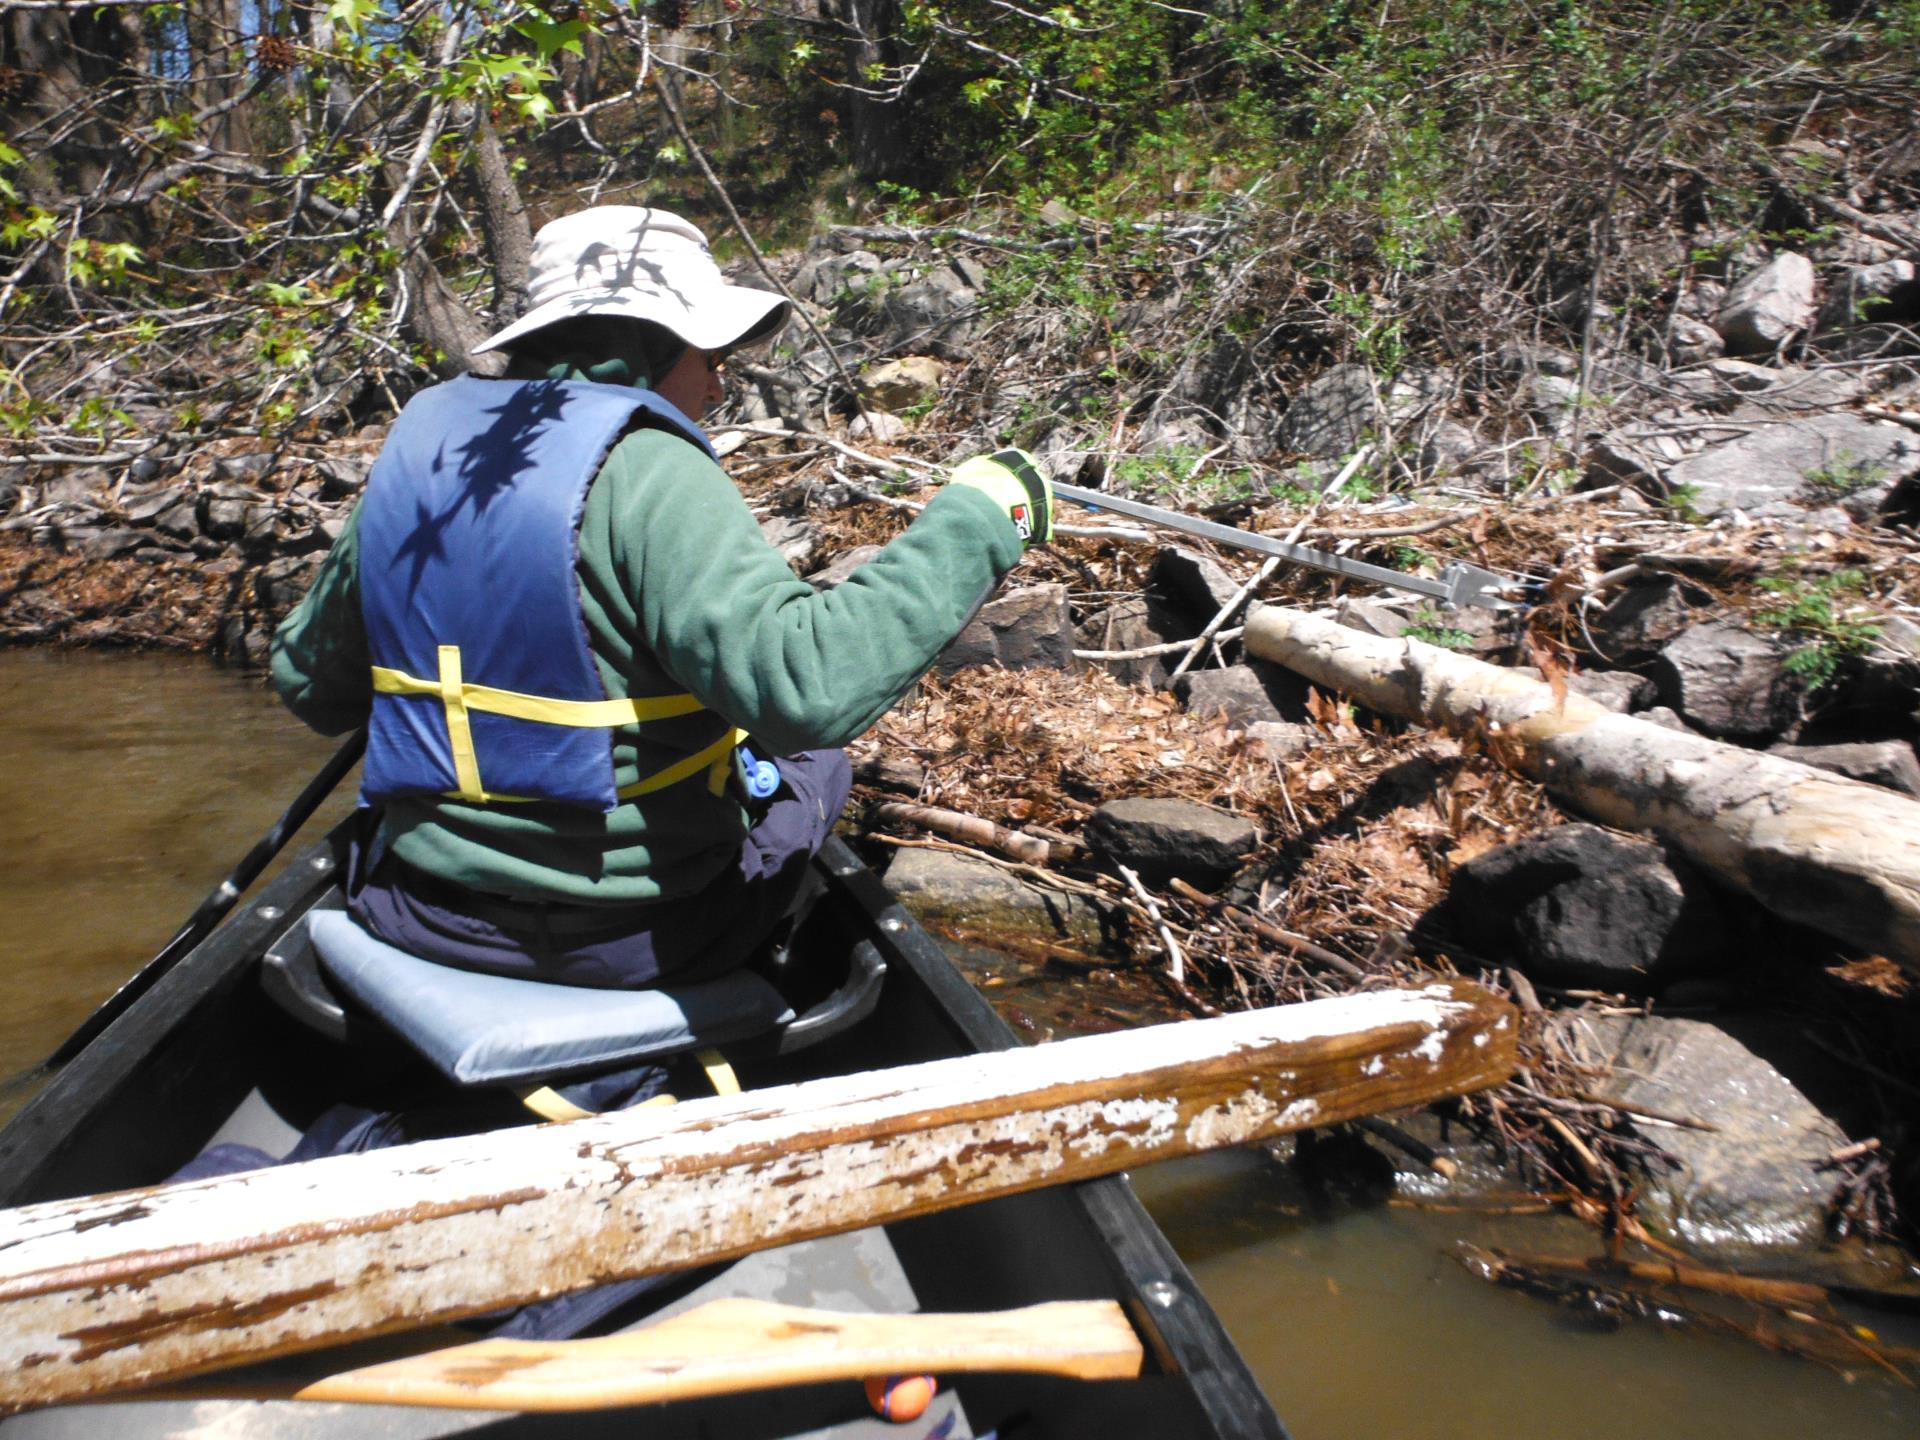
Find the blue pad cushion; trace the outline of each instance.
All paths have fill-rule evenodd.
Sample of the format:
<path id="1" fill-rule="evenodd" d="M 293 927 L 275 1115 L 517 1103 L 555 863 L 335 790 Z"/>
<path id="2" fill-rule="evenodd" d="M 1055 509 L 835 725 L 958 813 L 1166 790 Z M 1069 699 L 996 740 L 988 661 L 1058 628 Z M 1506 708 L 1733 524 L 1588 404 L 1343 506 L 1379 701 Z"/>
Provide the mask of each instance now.
<path id="1" fill-rule="evenodd" d="M 465 971 L 415 957 L 372 936 L 343 911 L 321 911 L 309 916 L 309 934 L 326 973 L 363 1007 L 375 1014 L 456 1084 L 471 1086 L 535 1081 L 592 1068 L 645 1061 L 755 1035 L 791 1021 L 794 1015 L 779 992 L 761 976 L 742 969 L 705 982 L 664 989 L 620 990 L 566 986 Z"/>

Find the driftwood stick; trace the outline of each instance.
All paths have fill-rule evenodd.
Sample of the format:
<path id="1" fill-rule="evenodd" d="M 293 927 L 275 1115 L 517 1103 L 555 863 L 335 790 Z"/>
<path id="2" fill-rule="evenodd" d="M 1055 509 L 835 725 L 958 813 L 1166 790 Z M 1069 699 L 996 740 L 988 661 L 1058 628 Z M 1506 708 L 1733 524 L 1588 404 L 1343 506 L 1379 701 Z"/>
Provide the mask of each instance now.
<path id="1" fill-rule="evenodd" d="M 1381 1118 L 1369 1116 L 1355 1122 L 1360 1129 L 1374 1136 L 1449 1181 L 1458 1174 L 1459 1166 L 1455 1160 L 1443 1155 L 1397 1126 Z"/>
<path id="2" fill-rule="evenodd" d="M 881 802 L 870 812 L 877 821 L 910 825 L 995 850 L 1031 865 L 1046 866 L 1052 859 L 1056 848 L 1052 843 L 1026 835 L 983 818 L 942 808 L 904 802 Z"/>
<path id="3" fill-rule="evenodd" d="M 1120 874 L 1139 900 L 1157 931 L 1170 963 L 1170 975 L 1176 986 L 1184 986 L 1186 981 L 1185 953 L 1165 919 L 1156 900 L 1143 884 L 1135 871 L 1124 865 L 1117 865 Z"/>
<path id="4" fill-rule="evenodd" d="M 676 1270 L 814 1236 L 827 1235 L 1443 1098 L 1501 1082 L 1514 1071 L 1518 1021 L 1513 1009 L 1481 987 L 1454 981 L 1101 1035 L 572 1121 L 448 1139 L 205 1180 L 0 1211 L 0 1411 L 67 1402 L 524 1303 L 621 1278 Z"/>
<path id="5" fill-rule="evenodd" d="M 1125 650 L 1076 650 L 1072 652 L 1076 659 L 1096 661 L 1141 659 L 1189 651 L 1195 642 L 1188 640 L 1182 640 Z M 1244 627 L 1233 627 L 1218 632 L 1213 638 L 1221 643 L 1242 637 Z"/>

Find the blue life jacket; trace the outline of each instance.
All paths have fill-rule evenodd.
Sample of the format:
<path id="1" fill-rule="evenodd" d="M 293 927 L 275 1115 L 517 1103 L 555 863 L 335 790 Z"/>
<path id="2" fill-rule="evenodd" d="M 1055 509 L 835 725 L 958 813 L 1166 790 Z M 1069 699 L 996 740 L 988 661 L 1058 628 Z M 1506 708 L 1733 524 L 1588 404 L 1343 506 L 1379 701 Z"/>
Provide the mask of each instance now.
<path id="1" fill-rule="evenodd" d="M 715 793 L 723 787 L 740 734 L 725 726 L 718 740 L 662 771 L 615 790 L 611 728 L 695 713 L 705 708 L 689 694 L 610 699 L 589 647 L 576 570 L 579 528 L 587 491 L 614 442 L 639 418 L 650 418 L 714 455 L 702 430 L 652 390 L 576 381 L 505 381 L 466 376 L 422 391 L 404 407 L 370 473 L 359 521 L 358 579 L 375 692 L 362 790 L 369 803 L 400 795 L 436 794 L 475 803 L 540 799 L 612 811 L 620 800 L 705 772 Z"/>

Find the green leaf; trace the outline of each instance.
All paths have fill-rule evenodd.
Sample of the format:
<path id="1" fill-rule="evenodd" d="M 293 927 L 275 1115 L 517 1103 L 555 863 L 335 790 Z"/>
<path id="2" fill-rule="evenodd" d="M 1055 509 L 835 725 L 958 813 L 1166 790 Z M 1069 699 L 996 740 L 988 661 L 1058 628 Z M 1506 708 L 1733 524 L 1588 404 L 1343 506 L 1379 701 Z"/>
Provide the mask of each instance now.
<path id="1" fill-rule="evenodd" d="M 585 22 L 577 19 L 556 23 L 549 22 L 538 16 L 529 15 L 515 22 L 511 28 L 534 44 L 541 61 L 545 62 L 563 51 L 581 55 L 584 49 L 581 37 L 590 28 Z"/>
<path id="2" fill-rule="evenodd" d="M 369 18 L 379 14 L 379 0 L 331 0 L 327 10 L 328 16 L 338 28 L 350 36 L 357 36 Z"/>

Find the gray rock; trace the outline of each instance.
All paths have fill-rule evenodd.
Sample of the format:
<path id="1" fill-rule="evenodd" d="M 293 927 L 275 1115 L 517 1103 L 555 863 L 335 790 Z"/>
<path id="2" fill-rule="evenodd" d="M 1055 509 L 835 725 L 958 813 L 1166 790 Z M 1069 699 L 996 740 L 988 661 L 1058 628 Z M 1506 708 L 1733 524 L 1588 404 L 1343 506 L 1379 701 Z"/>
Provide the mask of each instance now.
<path id="1" fill-rule="evenodd" d="M 1057 583 L 1018 589 L 987 603 L 934 663 L 942 676 L 971 665 L 997 665 L 1009 669 L 1045 667 L 1065 668 L 1073 666 L 1073 637 L 1066 587 Z"/>
<path id="2" fill-rule="evenodd" d="M 907 421 L 884 410 L 870 410 L 855 417 L 849 425 L 849 436 L 856 440 L 865 440 L 885 444 L 895 443 L 904 438 L 911 428 Z"/>
<path id="3" fill-rule="evenodd" d="M 1382 420 L 1373 374 L 1363 365 L 1340 365 L 1315 380 L 1294 396 L 1283 418 L 1277 440 L 1281 450 L 1326 459 L 1339 459 L 1351 453 L 1369 432 L 1379 428 Z"/>
<path id="4" fill-rule="evenodd" d="M 1568 379 L 1578 378 L 1582 362 L 1578 354 L 1552 346 L 1521 341 L 1511 341 L 1500 347 L 1493 357 L 1494 368 L 1502 375 L 1518 379 L 1539 375 Z"/>
<path id="5" fill-rule="evenodd" d="M 934 849 L 904 848 L 897 853 L 886 873 L 886 885 L 916 919 L 937 930 L 1025 934 L 1095 943 L 1114 928 L 1114 919 L 1084 895 L 1041 889 L 986 861 Z"/>
<path id="6" fill-rule="evenodd" d="M 1088 819 L 1084 834 L 1089 847 L 1102 858 L 1135 870 L 1147 884 L 1164 884 L 1175 876 L 1201 887 L 1227 880 L 1258 842 L 1258 830 L 1252 823 L 1214 808 L 1181 799 L 1137 798 L 1107 802 Z"/>
<path id="7" fill-rule="evenodd" d="M 1814 745 L 1779 744 L 1769 747 L 1769 753 L 1850 778 L 1891 788 L 1920 798 L 1920 763 L 1912 744 L 1904 740 L 1889 739 L 1880 741 Z"/>
<path id="8" fill-rule="evenodd" d="M 227 541 L 238 540 L 256 530 L 263 517 L 270 518 L 273 510 L 256 491 L 239 484 L 223 483 L 210 486 L 200 492 L 197 507 L 200 532 L 211 539 Z"/>
<path id="9" fill-rule="evenodd" d="M 1724 352 L 1725 344 L 1718 332 L 1710 325 L 1686 315 L 1676 315 L 1673 320 L 1669 342 L 1669 356 L 1676 365 L 1689 365 L 1717 357 Z"/>
<path id="10" fill-rule="evenodd" d="M 1871 265 L 1850 267 L 1839 280 L 1818 317 L 1817 328 L 1822 331 L 1848 330 L 1868 322 L 1910 319 L 1920 306 L 1920 271 L 1911 259 L 1899 258 Z"/>
<path id="11" fill-rule="evenodd" d="M 895 338 L 895 345 L 924 345 L 933 353 L 957 358 L 976 328 L 973 318 L 978 309 L 979 296 L 951 266 L 942 266 L 920 279 L 886 293 L 882 303 L 884 319 Z"/>
<path id="12" fill-rule="evenodd" d="M 821 589 L 831 589 L 842 583 L 863 565 L 880 554 L 883 548 L 879 545 L 861 545 L 844 552 L 836 557 L 825 566 L 806 577 L 811 585 Z"/>
<path id="13" fill-rule="evenodd" d="M 1076 631 L 1077 650 L 1120 651 L 1148 648 L 1191 636 L 1192 630 L 1171 607 L 1155 595 L 1127 598 L 1087 619 Z M 1176 654 L 1091 662 L 1126 683 L 1160 687 L 1180 657 Z"/>
<path id="14" fill-rule="evenodd" d="M 795 274 L 790 287 L 798 297 L 832 308 L 852 294 L 863 293 L 870 280 L 885 268 L 880 258 L 872 252 L 857 250 L 847 254 L 832 254 L 809 259 Z"/>
<path id="15" fill-rule="evenodd" d="M 1579 1055 L 1612 1068 L 1611 1078 L 1592 1083 L 1601 1096 L 1661 1113 L 1699 1120 L 1715 1127 L 1710 1131 L 1665 1127 L 1644 1132 L 1678 1163 L 1675 1169 L 1653 1168 L 1638 1197 L 1635 1212 L 1644 1224 L 1697 1256 L 1737 1268 L 1740 1264 L 1815 1249 L 1825 1238 L 1827 1212 L 1843 1179 L 1839 1170 L 1819 1168 L 1830 1154 L 1847 1143 L 1847 1136 L 1780 1073 L 1732 1035 L 1714 1025 L 1674 1017 L 1580 1017 L 1558 1022 L 1578 1028 Z"/>
<path id="16" fill-rule="evenodd" d="M 1631 713 L 1646 709 L 1657 698 L 1657 687 L 1648 677 L 1624 671 L 1599 671 L 1570 674 L 1567 678 L 1568 690 L 1618 713 Z"/>
<path id="17" fill-rule="evenodd" d="M 1435 602 L 1415 603 L 1407 611 L 1380 601 L 1359 600 L 1350 597 L 1342 600 L 1336 614 L 1340 624 L 1387 638 L 1407 636 L 1462 653 L 1487 656 L 1510 646 L 1510 631 L 1497 612 L 1477 606 L 1448 610 Z"/>
<path id="18" fill-rule="evenodd" d="M 272 452 L 258 452 L 249 454 L 221 456 L 214 461 L 211 472 L 211 479 L 216 484 L 236 482 L 256 482 L 274 468 L 275 457 Z"/>
<path id="19" fill-rule="evenodd" d="M 123 497 L 120 508 L 127 522 L 136 525 L 152 525 L 161 514 L 185 500 L 191 501 L 191 493 L 186 486 L 170 486 L 143 493 Z"/>
<path id="20" fill-rule="evenodd" d="M 1421 467 L 1427 472 L 1447 472 L 1462 469 L 1472 464 L 1484 449 L 1486 443 L 1478 433 L 1469 426 L 1456 421 L 1443 419 L 1435 423 L 1422 440 L 1419 457 Z"/>
<path id="21" fill-rule="evenodd" d="M 1197 632 L 1232 599 L 1241 586 L 1212 558 L 1170 545 L 1159 550 L 1149 581 L 1150 590 L 1159 594 L 1193 620 L 1193 631 Z"/>
<path id="22" fill-rule="evenodd" d="M 809 567 L 819 547 L 820 533 L 817 526 L 808 521 L 798 517 L 776 515 L 761 521 L 760 526 L 763 535 L 782 555 L 798 573 L 804 573 Z"/>
<path id="23" fill-rule="evenodd" d="M 1413 622 L 1410 614 L 1386 602 L 1345 597 L 1340 601 L 1335 617 L 1342 626 L 1385 638 L 1399 638 Z"/>
<path id="24" fill-rule="evenodd" d="M 1788 501 L 1825 498 L 1815 491 L 1860 487 L 1856 483 L 1899 482 L 1920 472 L 1920 435 L 1897 425 L 1874 421 L 1853 413 L 1835 413 L 1763 426 L 1674 465 L 1667 475 L 1671 485 L 1684 491 L 1692 508 L 1710 518 L 1738 509 L 1761 514 Z"/>
<path id="25" fill-rule="evenodd" d="M 150 536 L 129 527 L 61 526 L 61 539 L 65 548 L 90 560 L 108 559 L 127 554 L 149 544 Z"/>
<path id="26" fill-rule="evenodd" d="M 1297 758 L 1311 752 L 1318 743 L 1318 733 L 1311 725 L 1270 721 L 1257 721 L 1244 728 L 1247 738 L 1261 748 L 1267 758 L 1278 761 Z"/>
<path id="27" fill-rule="evenodd" d="M 153 517 L 152 526 L 160 535 L 182 543 L 189 543 L 200 537 L 200 525 L 197 499 L 189 493 L 183 493 L 178 499 Z"/>
<path id="28" fill-rule="evenodd" d="M 283 558 L 270 562 L 255 572 L 252 583 L 255 600 L 267 613 L 277 619 L 289 613 L 309 590 L 324 560 L 324 554 L 316 552 L 307 555 Z"/>
<path id="29" fill-rule="evenodd" d="M 315 470 L 321 482 L 320 499 L 333 503 L 351 498 L 364 489 L 367 476 L 371 468 L 371 459 L 354 456 L 332 456 L 317 462 Z"/>
<path id="30" fill-rule="evenodd" d="M 1637 718 L 1643 721 L 1676 731 L 1691 734 L 1699 733 L 1671 708 L 1663 705 L 1656 705 L 1639 712 Z"/>
<path id="31" fill-rule="evenodd" d="M 1774 256 L 1767 264 L 1741 278 L 1728 293 L 1714 324 L 1731 351 L 1772 351 L 1792 335 L 1810 325 L 1815 315 L 1815 270 L 1810 259 L 1787 250 Z"/>
<path id="32" fill-rule="evenodd" d="M 1447 900 L 1440 912 L 1446 933 L 1456 935 L 1478 955 L 1511 963 L 1543 983 L 1647 994 L 1674 979 L 1701 970 L 1719 957 L 1724 929 L 1718 904 L 1703 884 L 1677 872 L 1659 844 L 1621 837 L 1589 824 L 1566 824 L 1477 856 L 1455 870 Z"/>
<path id="33" fill-rule="evenodd" d="M 1306 718 L 1307 683 L 1294 672 L 1268 662 L 1249 661 L 1219 669 L 1193 670 L 1181 679 L 1179 692 L 1190 713 L 1209 719 L 1223 711 L 1229 728 L 1244 728 L 1263 722 L 1299 722 Z"/>
<path id="34" fill-rule="evenodd" d="M 1712 622 L 1691 628 L 1665 648 L 1653 665 L 1652 676 L 1662 699 L 1695 728 L 1717 738 L 1751 741 L 1772 740 L 1791 727 L 1800 718 L 1803 695 L 1801 683 L 1782 666 L 1790 648 L 1776 637 L 1759 635 L 1730 623 Z"/>
<path id="35" fill-rule="evenodd" d="M 946 367 L 940 360 L 927 356 L 907 356 L 870 367 L 860 378 L 878 406 L 890 411 L 902 409 L 934 398 L 938 395 Z"/>
<path id="36" fill-rule="evenodd" d="M 1649 496 L 1660 497 L 1667 493 L 1666 475 L 1669 467 L 1685 456 L 1685 450 L 1674 437 L 1666 435 L 1607 434 L 1596 438 L 1586 450 L 1583 483 L 1587 489 L 1613 484 L 1628 485 Z"/>
<path id="37" fill-rule="evenodd" d="M 1547 429 L 1556 433 L 1564 433 L 1581 401 L 1582 391 L 1577 380 L 1551 375 L 1538 374 L 1529 377 L 1523 384 L 1521 398 L 1526 409 Z"/>

